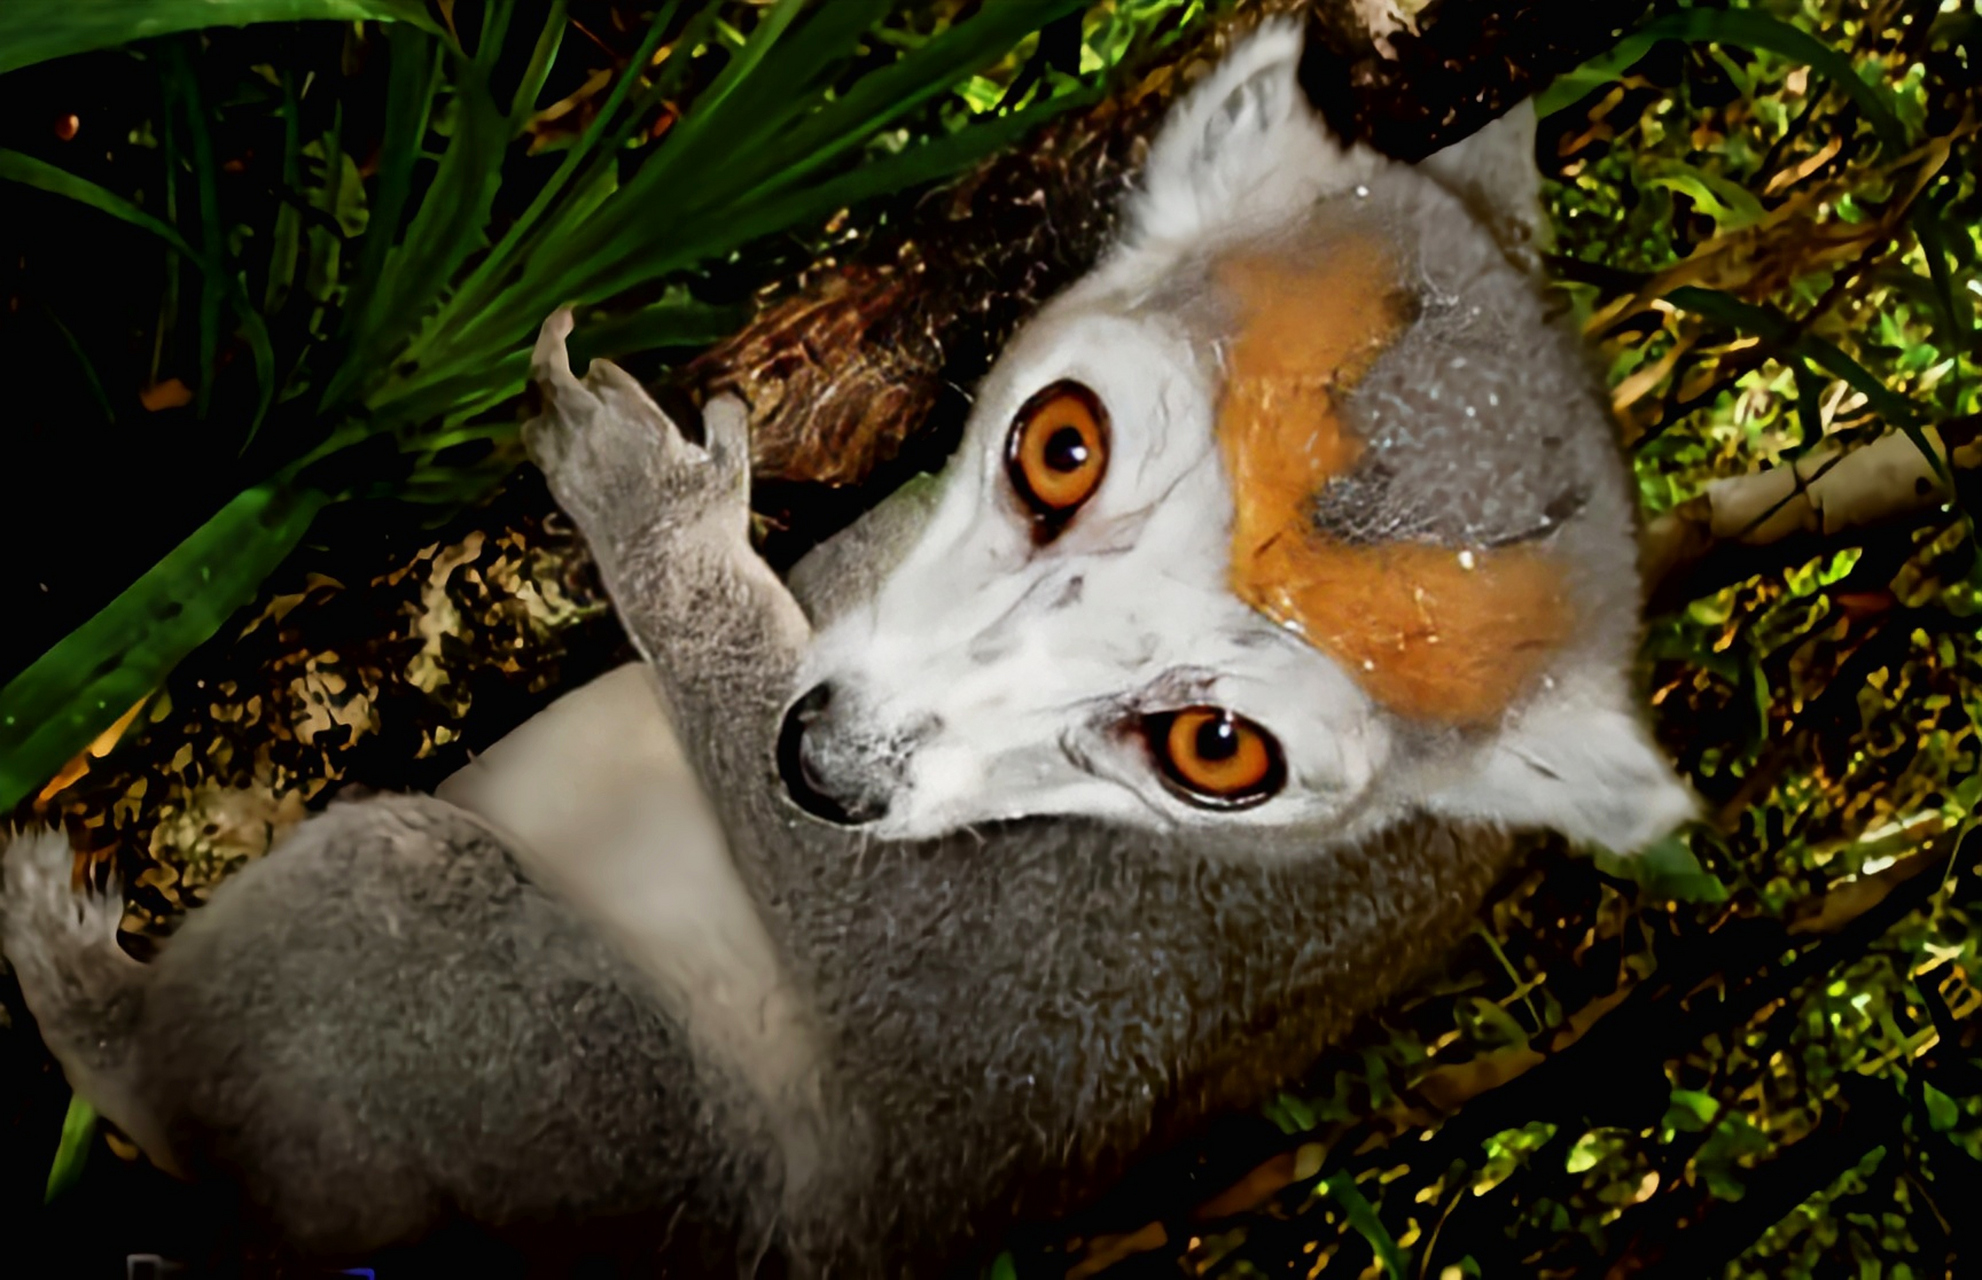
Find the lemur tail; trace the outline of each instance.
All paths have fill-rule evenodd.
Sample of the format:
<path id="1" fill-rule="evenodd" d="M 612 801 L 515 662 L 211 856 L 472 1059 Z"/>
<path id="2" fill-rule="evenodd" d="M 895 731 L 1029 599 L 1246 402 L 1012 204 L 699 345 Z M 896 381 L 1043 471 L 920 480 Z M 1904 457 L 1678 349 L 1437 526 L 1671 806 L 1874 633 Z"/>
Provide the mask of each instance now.
<path id="1" fill-rule="evenodd" d="M 8 836 L 1 830 L 0 949 L 15 972 L 27 1004 L 50 1051 L 61 1064 L 73 1088 L 163 1164 L 165 1153 L 146 1141 L 154 1128 L 140 1115 L 131 1084 L 133 1038 L 142 1010 L 150 971 L 123 951 L 116 941 L 122 899 L 115 882 L 101 892 L 71 889 L 74 856 L 62 832 L 41 830 Z"/>

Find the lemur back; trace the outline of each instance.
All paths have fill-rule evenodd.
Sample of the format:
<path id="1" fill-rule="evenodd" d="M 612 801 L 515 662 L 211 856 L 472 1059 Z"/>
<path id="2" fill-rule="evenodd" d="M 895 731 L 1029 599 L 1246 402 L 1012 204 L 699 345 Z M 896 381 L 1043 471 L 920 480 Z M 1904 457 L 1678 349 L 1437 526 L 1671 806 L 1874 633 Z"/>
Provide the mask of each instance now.
<path id="1" fill-rule="evenodd" d="M 300 1249 L 352 1256 L 460 1217 L 538 1245 L 613 1251 L 651 1271 L 921 1276 L 989 1246 L 1015 1216 L 1060 1212 L 1214 1110 L 1253 1106 L 1442 952 L 1509 860 L 1517 828 L 1547 827 L 1628 850 L 1683 817 L 1689 803 L 1632 715 L 1626 674 L 1636 625 L 1630 494 L 1595 388 L 1528 277 L 1471 210 L 1532 231 L 1533 179 L 1443 156 L 1416 170 L 1334 142 L 1297 91 L 1297 31 L 1269 25 L 1180 103 L 1157 139 L 1121 245 L 1014 340 L 982 387 L 964 441 L 942 476 L 885 506 L 793 574 L 803 605 L 749 547 L 746 411 L 722 399 L 687 433 L 615 366 L 568 367 L 568 312 L 547 321 L 534 364 L 546 408 L 525 435 L 557 498 L 585 534 L 722 838 L 666 807 L 558 830 L 503 820 L 499 772 L 452 789 L 483 815 L 428 796 L 337 804 L 221 888 L 147 967 L 122 955 L 108 904 L 70 895 L 67 844 L 34 834 L 8 847 L 2 941 L 45 1037 L 78 1088 L 168 1168 L 238 1185 L 265 1225 Z M 582 733 L 511 755 L 541 795 L 590 785 Z M 677 898 L 642 904 L 642 864 Z M 1488 160 L 1509 154 L 1505 129 L 1475 148 Z"/>

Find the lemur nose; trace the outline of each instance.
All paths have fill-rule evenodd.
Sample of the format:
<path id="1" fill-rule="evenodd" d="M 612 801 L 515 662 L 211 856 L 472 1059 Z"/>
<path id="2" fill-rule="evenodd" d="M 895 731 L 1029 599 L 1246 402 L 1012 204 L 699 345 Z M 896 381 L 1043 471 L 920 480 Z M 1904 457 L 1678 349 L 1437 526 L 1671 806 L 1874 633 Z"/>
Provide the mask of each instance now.
<path id="1" fill-rule="evenodd" d="M 880 819 L 887 811 L 886 800 L 848 788 L 852 793 L 837 792 L 820 765 L 816 734 L 810 740 L 807 733 L 825 719 L 835 696 L 831 682 L 821 682 L 792 703 L 784 718 L 777 743 L 777 766 L 790 798 L 808 813 L 837 825 L 856 826 Z"/>

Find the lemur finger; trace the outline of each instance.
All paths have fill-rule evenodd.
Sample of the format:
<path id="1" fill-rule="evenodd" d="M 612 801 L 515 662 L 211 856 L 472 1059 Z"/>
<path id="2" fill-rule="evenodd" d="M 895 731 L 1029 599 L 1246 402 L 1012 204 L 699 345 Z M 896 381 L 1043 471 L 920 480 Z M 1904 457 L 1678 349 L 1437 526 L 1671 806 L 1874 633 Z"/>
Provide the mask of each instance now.
<path id="1" fill-rule="evenodd" d="M 521 434 L 528 456 L 547 472 L 553 470 L 564 455 L 566 442 L 560 421 L 579 397 L 590 398 L 571 369 L 566 343 L 574 322 L 570 308 L 560 308 L 544 321 L 532 351 L 530 389 L 537 403 Z"/>
<path id="2" fill-rule="evenodd" d="M 705 447 L 718 472 L 720 487 L 747 495 L 750 463 L 749 416 L 745 403 L 736 395 L 724 394 L 710 401 L 703 409 Z"/>
<path id="3" fill-rule="evenodd" d="M 580 386 L 571 368 L 566 342 L 574 326 L 573 312 L 569 307 L 562 307 L 552 313 L 542 325 L 532 351 L 531 380 L 544 385 L 545 389 L 572 390 Z"/>

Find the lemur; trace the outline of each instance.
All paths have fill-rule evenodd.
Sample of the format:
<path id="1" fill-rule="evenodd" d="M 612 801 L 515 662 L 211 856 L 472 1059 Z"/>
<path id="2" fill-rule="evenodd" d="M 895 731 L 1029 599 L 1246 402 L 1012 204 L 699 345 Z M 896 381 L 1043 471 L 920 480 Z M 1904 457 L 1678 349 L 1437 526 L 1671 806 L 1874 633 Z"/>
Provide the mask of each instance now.
<path id="1" fill-rule="evenodd" d="M 1109 253 L 1015 336 L 981 386 L 953 459 L 779 579 L 751 550 L 745 407 L 719 397 L 694 422 L 669 420 L 632 377 L 601 360 L 579 379 L 566 362 L 567 311 L 546 322 L 533 359 L 543 407 L 525 442 L 588 545 L 643 663 L 596 686 L 634 722 L 660 706 L 654 760 L 678 749 L 694 774 L 687 799 L 633 771 L 609 813 L 581 767 L 637 745 L 543 735 L 494 779 L 464 777 L 448 799 L 401 794 L 334 804 L 218 889 L 145 966 L 117 945 L 118 894 L 71 891 L 72 853 L 58 832 L 21 834 L 5 851 L 4 946 L 42 1033 L 76 1089 L 168 1171 L 233 1187 L 256 1221 L 299 1250 L 351 1257 L 457 1220 L 681 1274 L 923 1275 L 975 1255 L 1016 1219 L 1062 1211 L 1214 1111 L 1255 1106 L 1458 937 L 1527 828 L 1629 852 L 1683 821 L 1693 804 L 1635 715 L 1629 679 L 1637 622 L 1633 492 L 1585 354 L 1549 311 L 1528 255 L 1541 224 L 1529 112 L 1413 167 L 1337 141 L 1298 88 L 1299 27 L 1264 24 L 1169 111 Z M 520 793 L 583 821 L 534 820 Z"/>

